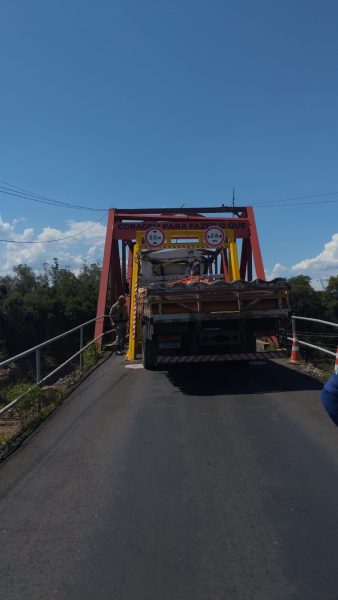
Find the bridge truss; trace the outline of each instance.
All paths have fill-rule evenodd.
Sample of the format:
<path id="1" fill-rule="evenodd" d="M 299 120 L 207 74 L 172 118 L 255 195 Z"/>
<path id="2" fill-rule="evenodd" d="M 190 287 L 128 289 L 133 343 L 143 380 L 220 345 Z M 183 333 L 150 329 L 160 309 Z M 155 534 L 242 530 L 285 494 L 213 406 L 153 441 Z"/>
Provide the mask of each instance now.
<path id="1" fill-rule="evenodd" d="M 225 282 L 240 279 L 244 281 L 253 281 L 253 271 L 258 279 L 265 280 L 265 275 L 258 235 L 253 208 L 249 206 L 243 207 L 222 206 L 216 207 L 182 208 L 178 210 L 174 208 L 130 209 L 109 209 L 97 310 L 97 316 L 107 313 L 111 304 L 115 302 L 119 295 L 126 294 L 132 289 L 133 271 L 137 266 L 137 250 L 144 242 L 143 235 L 148 229 L 158 227 L 166 233 L 166 244 L 171 238 L 169 234 L 176 232 L 198 235 L 210 227 L 217 227 L 223 229 L 227 234 L 229 243 L 222 248 L 222 270 Z M 96 321 L 95 339 L 103 333 L 104 325 L 103 321 Z M 238 255 L 239 259 L 237 269 L 232 259 Z"/>

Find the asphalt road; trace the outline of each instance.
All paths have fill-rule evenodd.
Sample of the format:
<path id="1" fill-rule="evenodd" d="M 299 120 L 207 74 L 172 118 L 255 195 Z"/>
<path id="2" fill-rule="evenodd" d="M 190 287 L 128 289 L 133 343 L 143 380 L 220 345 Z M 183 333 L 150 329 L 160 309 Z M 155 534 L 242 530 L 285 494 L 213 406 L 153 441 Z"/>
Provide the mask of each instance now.
<path id="1" fill-rule="evenodd" d="M 0 531 L 0 599 L 149 600 L 312 600 L 338 600 L 338 429 L 331 423 L 319 401 L 320 385 L 314 380 L 278 362 L 255 363 L 250 366 L 180 366 L 168 371 L 146 372 L 141 368 L 127 368 L 121 359 L 111 358 L 85 380 L 57 412 L 0 469 Z"/>

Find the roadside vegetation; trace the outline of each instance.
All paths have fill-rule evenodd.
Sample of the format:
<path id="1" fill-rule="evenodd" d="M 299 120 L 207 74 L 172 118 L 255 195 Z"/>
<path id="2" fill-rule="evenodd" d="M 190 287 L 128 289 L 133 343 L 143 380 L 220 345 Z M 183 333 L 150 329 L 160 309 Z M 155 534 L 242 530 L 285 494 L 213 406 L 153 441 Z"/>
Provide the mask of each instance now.
<path id="1" fill-rule="evenodd" d="M 23 351 L 95 317 L 100 273 L 98 264 L 83 264 L 77 276 L 67 269 L 60 269 L 56 257 L 52 266 L 45 265 L 43 273 L 38 275 L 27 265 L 19 265 L 14 268 L 14 274 L 0 278 L 0 361 Z M 35 358 L 34 354 L 0 370 L 0 409 L 19 397 L 23 397 L 11 411 L 0 418 L 0 458 L 30 433 L 49 413 L 55 409 L 88 369 L 94 365 L 102 355 L 94 343 L 83 352 L 83 368 L 80 373 L 79 358 L 41 386 L 33 387 L 35 382 Z M 41 366 L 42 376 L 46 375 L 79 349 L 79 331 L 41 350 Z M 93 339 L 94 326 L 89 324 L 84 331 L 84 344 Z"/>
<path id="2" fill-rule="evenodd" d="M 81 267 L 77 275 L 68 269 L 59 267 L 58 259 L 54 258 L 54 265 L 44 265 L 43 273 L 37 274 L 28 266 L 20 264 L 14 268 L 14 273 L 0 278 L 0 360 L 19 353 L 92 318 L 96 312 L 97 299 L 100 276 L 100 267 L 95 263 L 89 265 L 85 262 Z M 58 352 L 63 354 L 63 349 L 61 345 Z"/>

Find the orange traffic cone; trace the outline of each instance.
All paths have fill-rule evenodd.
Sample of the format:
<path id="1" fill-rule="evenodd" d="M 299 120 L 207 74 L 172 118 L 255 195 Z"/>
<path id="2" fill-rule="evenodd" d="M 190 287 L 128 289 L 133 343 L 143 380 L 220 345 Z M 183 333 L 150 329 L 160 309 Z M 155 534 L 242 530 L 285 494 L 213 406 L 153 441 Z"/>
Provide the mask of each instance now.
<path id="1" fill-rule="evenodd" d="M 336 349 L 335 367 L 334 371 L 337 376 L 338 374 L 338 345 Z"/>
<path id="2" fill-rule="evenodd" d="M 292 364 L 299 364 L 300 361 L 299 346 L 298 340 L 296 332 L 293 335 L 292 347 L 291 356 L 288 362 Z"/>

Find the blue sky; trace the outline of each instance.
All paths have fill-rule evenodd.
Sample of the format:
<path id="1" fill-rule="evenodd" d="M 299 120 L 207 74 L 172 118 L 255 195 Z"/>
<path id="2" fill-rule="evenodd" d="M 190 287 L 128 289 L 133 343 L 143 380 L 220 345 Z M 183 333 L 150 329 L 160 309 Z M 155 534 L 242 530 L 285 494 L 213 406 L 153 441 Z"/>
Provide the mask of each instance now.
<path id="1" fill-rule="evenodd" d="M 3 0 L 0 9 L 0 62 L 2 89 L 0 96 L 0 178 L 52 198 L 93 207 L 182 206 L 201 206 L 229 202 L 235 185 L 238 204 L 257 204 L 256 215 L 265 266 L 269 274 L 303 272 L 318 278 L 338 273 L 338 35 L 338 4 L 333 1 L 283 1 L 170 0 L 166 1 L 107 0 L 93 1 Z M 7 239 L 51 239 L 86 229 L 102 214 L 47 206 L 0 194 L 0 237 Z M 104 224 L 99 224 L 74 240 L 57 244 L 24 246 L 0 244 L 0 259 L 2 274 L 18 262 L 27 262 L 37 269 L 55 256 L 76 269 L 83 258 L 101 259 Z M 336 195 L 282 202 L 286 199 L 331 192 Z"/>

